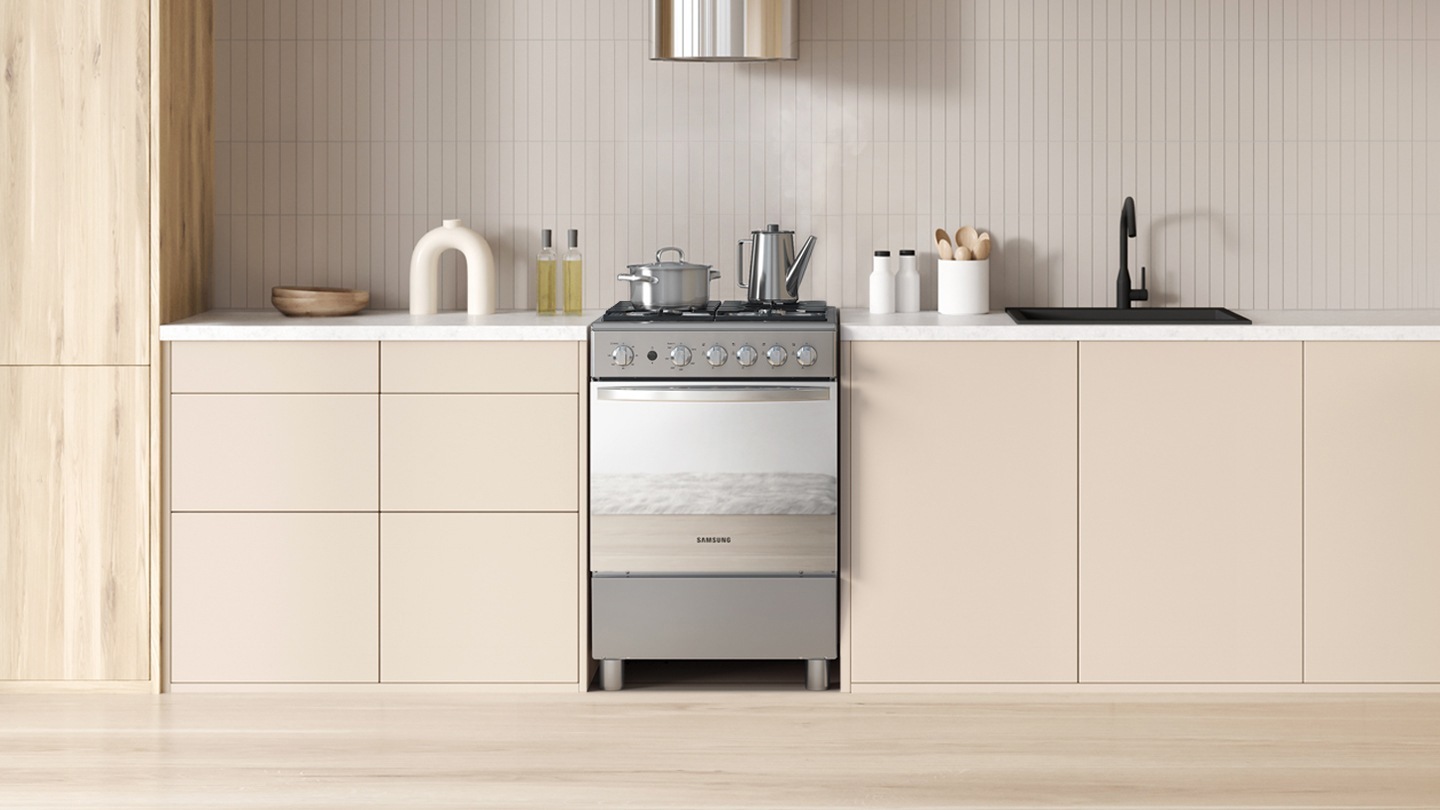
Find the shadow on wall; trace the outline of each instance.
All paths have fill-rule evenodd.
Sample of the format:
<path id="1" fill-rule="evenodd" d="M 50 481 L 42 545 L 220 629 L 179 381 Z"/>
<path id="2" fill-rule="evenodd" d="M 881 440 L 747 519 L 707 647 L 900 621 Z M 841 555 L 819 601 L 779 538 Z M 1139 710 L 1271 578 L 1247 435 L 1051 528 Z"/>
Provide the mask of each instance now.
<path id="1" fill-rule="evenodd" d="M 1041 306 L 1058 299 L 1049 287 L 1062 278 L 1059 269 L 1063 267 L 1063 253 L 1057 250 L 1041 253 L 1033 240 L 1022 238 L 998 240 L 991 257 L 990 276 L 990 310 L 998 313 L 1010 306 Z"/>
<path id="2" fill-rule="evenodd" d="M 466 261 L 458 251 L 448 251 L 442 255 L 438 285 L 441 311 L 465 310 L 467 295 Z M 530 272 L 534 261 L 501 263 L 497 257 L 496 266 L 499 310 L 510 309 L 514 298 L 513 291 L 519 290 L 524 294 L 525 308 L 533 308 L 536 304 Z M 507 228 L 497 227 L 486 227 L 482 234 L 498 258 L 503 255 L 522 256 L 521 250 L 528 250 L 527 239 L 529 232 L 518 224 Z M 401 286 L 402 301 L 395 307 L 408 310 L 408 272 L 406 283 Z M 565 235 L 561 234 L 553 239 L 559 253 L 563 253 L 562 241 Z M 470 227 L 478 229 L 485 224 L 478 220 L 472 223 L 468 217 L 462 217 Z"/>
<path id="3" fill-rule="evenodd" d="M 1152 219 L 1144 232 L 1151 263 L 1148 267 L 1149 284 L 1151 291 L 1149 306 L 1177 306 L 1181 304 L 1180 287 L 1180 274 L 1184 268 L 1178 267 L 1168 268 L 1158 262 L 1168 240 L 1180 238 L 1182 226 L 1191 221 L 1196 223 L 1194 231 L 1197 244 L 1224 251 L 1240 248 L 1239 244 L 1232 245 L 1226 230 L 1223 214 L 1212 209 L 1177 212 Z M 1138 284 L 1140 279 L 1137 265 L 1131 272 L 1133 283 Z"/>

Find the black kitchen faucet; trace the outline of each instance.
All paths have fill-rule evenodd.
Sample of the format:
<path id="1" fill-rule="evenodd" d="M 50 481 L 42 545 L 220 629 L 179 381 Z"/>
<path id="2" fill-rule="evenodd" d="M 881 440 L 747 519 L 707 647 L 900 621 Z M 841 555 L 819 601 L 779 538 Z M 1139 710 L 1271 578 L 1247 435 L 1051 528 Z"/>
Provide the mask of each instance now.
<path id="1" fill-rule="evenodd" d="M 1123 204 L 1120 220 L 1120 238 L 1119 243 L 1120 267 L 1116 282 L 1116 307 L 1129 310 L 1133 301 L 1148 301 L 1148 290 L 1146 286 L 1146 270 L 1142 265 L 1140 289 L 1131 289 L 1132 282 L 1128 267 L 1129 239 L 1137 237 L 1135 210 L 1133 197 L 1127 197 Z"/>

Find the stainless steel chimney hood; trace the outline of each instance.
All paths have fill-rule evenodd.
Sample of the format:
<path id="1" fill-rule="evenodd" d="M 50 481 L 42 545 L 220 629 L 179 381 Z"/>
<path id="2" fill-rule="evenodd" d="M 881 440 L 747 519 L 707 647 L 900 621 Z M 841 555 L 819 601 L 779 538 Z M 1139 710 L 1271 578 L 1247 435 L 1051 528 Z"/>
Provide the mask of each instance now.
<path id="1" fill-rule="evenodd" d="M 720 62 L 794 60 L 798 58 L 798 0 L 652 0 L 652 60 Z"/>

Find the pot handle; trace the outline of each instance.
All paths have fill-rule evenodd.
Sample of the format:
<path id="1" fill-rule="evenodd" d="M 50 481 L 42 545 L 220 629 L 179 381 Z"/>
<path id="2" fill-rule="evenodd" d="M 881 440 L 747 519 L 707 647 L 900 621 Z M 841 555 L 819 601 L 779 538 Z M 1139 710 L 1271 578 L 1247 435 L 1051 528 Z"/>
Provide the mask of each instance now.
<path id="1" fill-rule="evenodd" d="M 643 276 L 627 273 L 617 275 L 617 280 L 629 282 L 642 282 L 650 284 L 658 283 L 658 279 L 650 276 Z"/>
<path id="2" fill-rule="evenodd" d="M 657 263 L 662 263 L 661 255 L 665 253 L 673 251 L 678 255 L 678 259 L 680 262 L 684 262 L 684 253 L 683 249 L 677 246 L 670 246 L 666 247 L 663 247 L 656 252 L 655 257 Z"/>
<path id="3" fill-rule="evenodd" d="M 752 238 L 738 239 L 737 246 L 737 276 L 740 289 L 749 289 L 749 283 L 746 277 L 744 261 L 744 247 L 747 243 L 752 242 Z"/>
<path id="4" fill-rule="evenodd" d="M 708 272 L 708 277 L 709 281 L 714 281 L 720 279 L 722 275 L 720 271 L 711 268 Z"/>

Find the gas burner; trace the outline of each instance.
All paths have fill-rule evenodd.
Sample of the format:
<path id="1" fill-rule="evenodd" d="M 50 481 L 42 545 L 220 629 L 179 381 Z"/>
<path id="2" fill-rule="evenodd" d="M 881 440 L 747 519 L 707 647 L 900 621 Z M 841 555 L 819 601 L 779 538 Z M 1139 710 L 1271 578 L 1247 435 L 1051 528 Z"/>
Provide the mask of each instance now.
<path id="1" fill-rule="evenodd" d="M 804 301 L 789 303 L 756 303 L 741 301 L 727 301 L 720 304 L 716 312 L 717 320 L 735 319 L 761 321 L 825 321 L 829 316 L 829 309 L 824 301 Z"/>
<path id="2" fill-rule="evenodd" d="M 705 307 L 684 309 L 647 309 L 628 301 L 623 301 L 614 305 L 602 316 L 602 320 L 608 322 L 633 322 L 638 323 L 688 321 L 709 321 L 714 319 L 716 309 L 721 305 L 717 302 L 710 302 Z"/>

